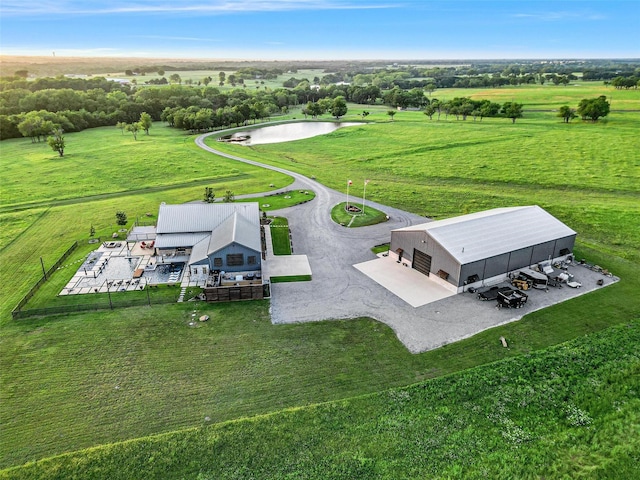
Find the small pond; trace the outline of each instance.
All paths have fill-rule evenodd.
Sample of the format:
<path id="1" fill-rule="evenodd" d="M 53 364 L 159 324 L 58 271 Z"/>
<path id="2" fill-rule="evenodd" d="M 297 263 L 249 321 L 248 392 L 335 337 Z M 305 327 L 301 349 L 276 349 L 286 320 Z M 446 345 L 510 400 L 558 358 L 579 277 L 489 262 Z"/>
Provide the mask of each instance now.
<path id="1" fill-rule="evenodd" d="M 220 141 L 232 142 L 242 145 L 253 145 L 277 143 L 303 139 L 330 133 L 340 128 L 365 124 L 356 122 L 298 122 L 279 125 L 269 126 L 235 133 L 229 136 L 221 137 Z"/>

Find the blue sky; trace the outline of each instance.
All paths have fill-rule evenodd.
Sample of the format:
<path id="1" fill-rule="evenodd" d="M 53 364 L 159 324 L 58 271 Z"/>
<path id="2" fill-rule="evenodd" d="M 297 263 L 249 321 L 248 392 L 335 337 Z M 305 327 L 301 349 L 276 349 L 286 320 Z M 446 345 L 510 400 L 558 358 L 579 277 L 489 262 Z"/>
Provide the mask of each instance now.
<path id="1" fill-rule="evenodd" d="M 0 53 L 8 55 L 104 56 L 227 59 L 256 59 L 273 60 L 296 59 L 399 59 L 578 58 L 640 58 L 640 0 L 588 1 L 513 1 L 347 0 L 114 0 L 109 1 L 73 0 L 0 0 Z"/>

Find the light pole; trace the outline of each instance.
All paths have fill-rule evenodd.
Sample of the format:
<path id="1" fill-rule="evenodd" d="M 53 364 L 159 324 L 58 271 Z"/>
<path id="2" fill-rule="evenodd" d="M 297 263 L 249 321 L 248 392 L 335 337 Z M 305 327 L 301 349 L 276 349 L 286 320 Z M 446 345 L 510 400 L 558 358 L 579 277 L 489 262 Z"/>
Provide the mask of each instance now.
<path id="1" fill-rule="evenodd" d="M 364 181 L 363 195 L 362 212 L 363 216 L 365 213 L 365 201 L 366 191 L 366 187 L 369 182 L 368 178 L 367 180 Z"/>

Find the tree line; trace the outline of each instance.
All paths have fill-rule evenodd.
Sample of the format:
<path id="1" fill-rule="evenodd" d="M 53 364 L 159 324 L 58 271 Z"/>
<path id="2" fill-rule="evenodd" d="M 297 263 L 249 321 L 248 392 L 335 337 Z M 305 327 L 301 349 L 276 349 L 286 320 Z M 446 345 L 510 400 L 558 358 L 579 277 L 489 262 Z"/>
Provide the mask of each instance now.
<path id="1" fill-rule="evenodd" d="M 70 79 L 61 77 L 54 79 L 45 79 L 27 82 L 19 78 L 0 79 L 0 139 L 23 137 L 20 125 L 26 122 L 22 127 L 32 124 L 27 135 L 37 141 L 44 135 L 51 133 L 46 131 L 52 124 L 69 133 L 95 127 L 138 122 L 142 113 L 146 112 L 155 121 L 166 119 L 171 120 L 171 115 L 180 110 L 192 107 L 198 110 L 209 109 L 215 112 L 222 109 L 225 114 L 241 114 L 242 120 L 235 116 L 225 125 L 257 118 L 264 118 L 275 113 L 285 111 L 292 105 L 307 101 L 308 97 L 299 92 L 295 93 L 283 88 L 270 91 L 251 92 L 239 89 L 223 92 L 212 86 L 204 87 L 186 86 L 175 84 L 165 86 L 133 87 L 100 79 Z"/>
<path id="2" fill-rule="evenodd" d="M 522 105 L 514 102 L 499 105 L 486 101 L 477 101 L 467 98 L 441 102 L 430 96 L 438 87 L 434 84 L 407 89 L 394 85 L 386 89 L 374 83 L 375 78 L 369 74 L 357 74 L 353 84 L 311 84 L 305 80 L 297 81 L 294 87 L 259 90 L 236 89 L 223 91 L 213 85 L 192 86 L 176 83 L 164 86 L 130 86 L 100 78 L 85 79 L 60 77 L 39 79 L 28 82 L 21 76 L 0 78 L 0 139 L 30 137 L 34 141 L 40 141 L 55 130 L 73 132 L 95 127 L 113 125 L 133 125 L 127 129 L 133 133 L 143 114 L 153 121 L 164 120 L 174 127 L 192 131 L 200 131 L 242 125 L 288 111 L 291 106 L 303 106 L 303 114 L 315 118 L 328 112 L 337 119 L 346 114 L 346 102 L 364 105 L 387 105 L 395 109 L 419 108 L 432 118 L 434 114 L 454 115 L 459 119 L 503 116 L 514 120 L 522 115 Z M 604 116 L 601 108 L 596 109 L 596 117 L 584 107 L 579 114 L 585 119 L 596 120 Z M 633 75 L 628 82 L 615 81 L 616 88 L 635 88 L 630 82 L 634 80 Z M 230 76 L 220 71 L 219 82 L 228 82 Z M 245 75 L 262 75 L 256 71 L 248 69 Z M 397 78 L 406 78 L 406 72 L 395 72 Z"/>

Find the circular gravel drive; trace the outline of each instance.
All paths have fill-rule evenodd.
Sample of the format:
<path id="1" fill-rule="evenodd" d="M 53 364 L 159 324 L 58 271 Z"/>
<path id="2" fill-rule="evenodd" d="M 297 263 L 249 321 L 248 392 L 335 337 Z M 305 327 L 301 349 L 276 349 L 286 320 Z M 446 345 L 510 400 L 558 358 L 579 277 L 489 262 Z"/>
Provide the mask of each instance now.
<path id="1" fill-rule="evenodd" d="M 332 207 L 346 200 L 346 196 L 298 173 L 221 152 L 205 144 L 205 138 L 212 135 L 221 136 L 227 131 L 219 131 L 198 136 L 195 144 L 208 151 L 223 157 L 279 172 L 293 177 L 295 182 L 286 189 L 301 189 L 312 190 L 317 194 L 313 201 L 276 212 L 289 220 L 295 254 L 307 255 L 311 267 L 313 281 L 305 282 L 271 284 L 271 319 L 274 324 L 293 323 L 362 317 L 371 317 L 392 327 L 401 342 L 413 353 L 423 352 L 473 335 L 485 329 L 515 320 L 529 312 L 543 307 L 552 296 L 542 294 L 531 297 L 528 305 L 516 312 L 509 309 L 498 310 L 468 294 L 458 295 L 414 308 L 352 266 L 376 258 L 370 248 L 376 245 L 390 242 L 390 230 L 428 221 L 423 217 L 374 202 L 366 203 L 390 216 L 389 222 L 366 227 L 345 228 L 333 222 L 330 215 Z M 543 304 L 536 300 L 541 295 Z"/>

